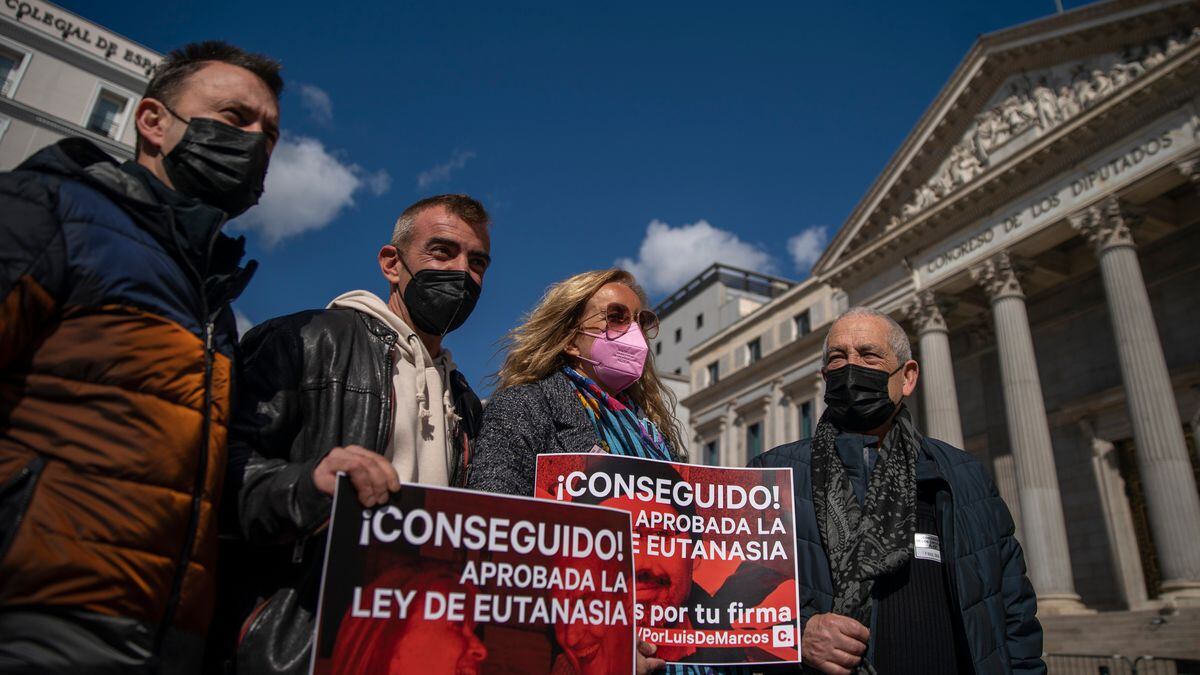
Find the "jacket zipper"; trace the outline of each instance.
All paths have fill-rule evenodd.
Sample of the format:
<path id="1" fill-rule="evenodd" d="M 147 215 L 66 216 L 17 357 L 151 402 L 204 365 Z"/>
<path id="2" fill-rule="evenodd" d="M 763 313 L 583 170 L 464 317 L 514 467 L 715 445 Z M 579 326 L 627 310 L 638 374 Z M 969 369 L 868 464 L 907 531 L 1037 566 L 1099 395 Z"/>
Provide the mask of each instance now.
<path id="1" fill-rule="evenodd" d="M 30 460 L 11 480 L 10 485 L 17 485 L 26 480 L 27 484 L 22 487 L 20 496 L 17 501 L 17 507 L 16 516 L 10 532 L 8 541 L 0 541 L 0 558 L 4 557 L 16 536 L 33 495 L 37 481 L 46 461 L 39 455 Z"/>
<path id="2" fill-rule="evenodd" d="M 382 408 L 384 415 L 384 424 L 382 438 L 382 443 L 378 450 L 379 454 L 386 456 L 392 440 L 394 413 L 392 409 L 392 403 L 395 398 L 395 384 L 392 372 L 397 347 L 395 343 L 396 337 L 388 336 L 392 338 L 388 343 L 388 348 L 384 364 L 383 374 L 389 385 L 383 388 L 385 398 Z"/>
<path id="3" fill-rule="evenodd" d="M 964 634 L 966 630 L 960 600 L 953 547 L 955 540 L 955 505 L 953 492 L 949 481 L 943 478 L 942 481 L 946 489 L 946 509 L 948 513 L 948 522 L 943 523 L 943 528 L 940 534 L 943 563 L 946 567 L 949 589 L 953 602 L 952 607 L 954 607 L 958 615 L 956 619 L 961 623 Z M 974 665 L 975 657 L 971 648 L 971 642 L 967 640 L 966 645 L 968 652 L 967 656 Z"/>
<path id="4" fill-rule="evenodd" d="M 173 625 L 180 601 L 182 588 L 192 556 L 203 497 L 207 467 L 209 439 L 211 431 L 211 414 L 212 394 L 211 390 L 213 343 L 213 322 L 207 322 L 205 327 L 204 396 L 204 415 L 202 421 L 201 439 L 202 447 L 198 459 L 193 486 L 192 505 L 185 537 L 185 544 L 173 583 L 167 606 L 156 642 L 154 652 L 155 658 L 160 658 L 166 634 Z"/>
<path id="5" fill-rule="evenodd" d="M 204 324 L 204 386 L 203 412 L 199 452 L 193 485 L 192 502 L 183 549 L 174 579 L 166 608 L 155 641 L 151 661 L 161 663 L 167 634 L 172 628 L 181 598 L 182 589 L 192 557 L 206 480 L 211 430 L 212 385 L 214 317 L 210 313 L 203 275 L 199 271 L 191 260 L 184 257 L 188 269 L 193 275 L 200 300 L 200 317 Z M 214 228 L 205 253 L 206 268 L 221 229 L 224 224 L 224 220 Z M 172 214 L 172 232 L 176 231 L 174 219 Z"/>

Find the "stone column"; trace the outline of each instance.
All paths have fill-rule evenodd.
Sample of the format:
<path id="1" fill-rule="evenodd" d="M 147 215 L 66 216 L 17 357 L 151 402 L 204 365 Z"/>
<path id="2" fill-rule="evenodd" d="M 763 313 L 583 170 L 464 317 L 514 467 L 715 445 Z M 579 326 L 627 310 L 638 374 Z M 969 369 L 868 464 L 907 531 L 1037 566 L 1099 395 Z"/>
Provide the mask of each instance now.
<path id="1" fill-rule="evenodd" d="M 946 442 L 961 449 L 963 445 L 962 425 L 959 411 L 947 325 L 943 317 L 944 304 L 939 302 L 932 291 L 918 292 L 915 300 L 907 309 L 907 315 L 917 328 L 920 360 L 920 380 L 926 417 L 924 430 L 929 436 Z"/>
<path id="2" fill-rule="evenodd" d="M 993 456 L 992 465 L 995 480 L 999 494 L 1007 506 L 1014 520 L 1016 539 L 1024 546 L 1022 519 L 1020 507 L 1020 493 L 1013 454 L 1009 453 Z"/>
<path id="3" fill-rule="evenodd" d="M 777 429 L 783 415 L 779 402 L 782 396 L 781 386 L 782 382 L 779 379 L 772 381 L 770 390 L 764 401 L 764 411 L 762 435 L 764 452 L 782 443 L 783 436 Z"/>
<path id="4" fill-rule="evenodd" d="M 1039 611 L 1043 614 L 1076 613 L 1086 611 L 1075 592 L 1058 479 L 1023 291 L 1009 253 L 1002 252 L 972 268 L 971 275 L 986 291 L 992 303 L 1008 431 L 1017 472 L 1025 550 L 1030 578 L 1038 597 Z"/>
<path id="5" fill-rule="evenodd" d="M 1092 461 L 1109 541 L 1109 550 L 1116 573 L 1118 589 L 1129 610 L 1137 610 L 1147 606 L 1148 597 L 1133 518 L 1126 494 L 1125 482 L 1119 471 L 1114 444 L 1096 436 L 1089 420 L 1080 420 L 1080 429 L 1092 448 Z"/>
<path id="6" fill-rule="evenodd" d="M 789 431 L 790 426 L 794 424 L 793 420 L 795 416 L 793 403 L 789 392 L 780 389 L 777 401 L 776 413 L 776 422 L 774 426 L 775 438 L 773 447 L 785 444 L 797 440 Z"/>
<path id="7" fill-rule="evenodd" d="M 1154 537 L 1162 579 L 1162 600 L 1200 605 L 1200 501 L 1182 430 L 1182 424 L 1130 227 L 1138 217 L 1112 197 L 1100 204 L 1069 217 L 1072 226 L 1095 246 L 1112 322 L 1150 524 Z"/>
<path id="8" fill-rule="evenodd" d="M 719 464 L 725 467 L 730 467 L 739 466 L 735 463 L 736 414 L 732 408 L 730 404 L 724 415 L 720 425 L 719 448 L 718 454 L 720 459 Z"/>

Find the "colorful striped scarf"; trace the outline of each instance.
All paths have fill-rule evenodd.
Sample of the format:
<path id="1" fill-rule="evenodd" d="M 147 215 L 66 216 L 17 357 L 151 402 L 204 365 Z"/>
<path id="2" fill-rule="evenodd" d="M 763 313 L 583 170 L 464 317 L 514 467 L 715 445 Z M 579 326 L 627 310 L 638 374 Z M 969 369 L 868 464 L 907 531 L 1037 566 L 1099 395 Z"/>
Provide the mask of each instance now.
<path id="1" fill-rule="evenodd" d="M 564 372 L 575 386 L 580 401 L 595 429 L 603 447 L 611 454 L 659 460 L 673 460 L 672 450 L 657 426 L 643 415 L 641 410 L 625 395 L 611 396 L 591 379 L 569 366 L 564 366 Z"/>
<path id="2" fill-rule="evenodd" d="M 595 428 L 602 445 L 610 454 L 671 461 L 676 460 L 668 443 L 656 425 L 643 415 L 638 407 L 625 395 L 611 396 L 592 380 L 569 366 L 565 366 L 564 372 L 575 386 L 580 402 Z M 718 670 L 704 666 L 681 664 L 671 664 L 659 672 L 665 675 L 712 675 L 719 672 L 738 672 L 733 670 Z"/>

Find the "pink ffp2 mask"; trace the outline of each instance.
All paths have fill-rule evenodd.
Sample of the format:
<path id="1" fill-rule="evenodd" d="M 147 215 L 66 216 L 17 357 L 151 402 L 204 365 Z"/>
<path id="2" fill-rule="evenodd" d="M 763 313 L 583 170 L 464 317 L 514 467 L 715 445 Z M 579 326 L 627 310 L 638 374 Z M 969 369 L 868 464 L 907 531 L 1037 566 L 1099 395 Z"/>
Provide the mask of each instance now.
<path id="1" fill-rule="evenodd" d="M 595 338 L 590 350 L 592 358 L 578 357 L 591 364 L 598 380 L 612 391 L 620 392 L 632 385 L 642 376 L 649 349 L 639 325 L 635 321 L 624 334 L 615 339 L 608 339 L 606 335 L 579 331 L 583 334 Z"/>

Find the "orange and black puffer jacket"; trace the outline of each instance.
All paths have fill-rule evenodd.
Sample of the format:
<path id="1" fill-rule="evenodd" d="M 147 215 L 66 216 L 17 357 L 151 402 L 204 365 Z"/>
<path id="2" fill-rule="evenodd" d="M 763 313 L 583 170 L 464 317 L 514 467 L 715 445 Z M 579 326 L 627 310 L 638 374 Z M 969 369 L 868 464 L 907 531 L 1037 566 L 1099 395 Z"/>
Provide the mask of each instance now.
<path id="1" fill-rule="evenodd" d="M 255 264 L 239 267 L 245 241 L 221 235 L 224 213 L 171 191 L 136 163 L 119 166 L 89 141 L 70 139 L 40 151 L 14 171 L 0 175 L 0 637 L 39 631 L 42 652 L 30 652 L 29 662 L 79 665 L 79 672 L 187 671 L 197 669 L 212 611 L 218 503 L 225 466 L 236 330 L 229 303 L 246 286 Z"/>

